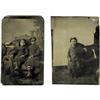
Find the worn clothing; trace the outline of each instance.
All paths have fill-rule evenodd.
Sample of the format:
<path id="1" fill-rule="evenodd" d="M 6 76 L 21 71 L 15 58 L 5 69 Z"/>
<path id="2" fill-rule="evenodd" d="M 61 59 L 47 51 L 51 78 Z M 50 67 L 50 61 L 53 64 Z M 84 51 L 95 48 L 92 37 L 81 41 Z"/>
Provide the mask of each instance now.
<path id="1" fill-rule="evenodd" d="M 85 54 L 84 45 L 77 43 L 78 44 L 74 47 L 70 47 L 69 51 L 68 52 L 68 59 L 70 59 L 68 62 L 68 67 L 71 72 L 72 73 L 76 73 L 74 74 L 81 73 L 82 69 L 84 66 L 84 56 Z"/>
<path id="2" fill-rule="evenodd" d="M 40 49 L 38 45 L 34 44 L 35 45 L 30 45 L 29 48 L 29 56 L 32 56 L 28 59 L 30 59 L 30 63 L 31 61 L 33 66 L 38 66 L 39 64 L 39 59 L 40 53 Z"/>
<path id="3" fill-rule="evenodd" d="M 25 47 L 20 47 L 17 49 L 16 50 L 16 56 L 14 58 L 14 62 L 17 62 L 18 66 L 19 66 L 26 61 L 26 59 L 28 55 L 28 49 L 24 46 Z"/>
<path id="4" fill-rule="evenodd" d="M 29 55 L 33 55 L 34 57 L 39 56 L 40 50 L 38 45 L 34 44 L 35 45 L 30 45 L 28 49 L 29 49 Z"/>
<path id="5" fill-rule="evenodd" d="M 28 47 L 29 53 L 29 55 L 27 60 L 22 66 L 22 70 L 25 70 L 27 73 L 28 74 L 24 76 L 27 76 L 25 77 L 33 75 L 34 71 L 35 72 L 37 66 L 37 69 L 40 64 L 39 59 L 40 54 L 40 50 L 38 46 L 34 44 L 35 45 L 31 45 Z"/>
<path id="6" fill-rule="evenodd" d="M 29 54 L 29 56 L 27 60 L 24 65 L 25 65 L 24 68 L 22 69 L 24 69 L 26 65 L 26 67 L 27 69 L 27 66 L 31 66 L 31 68 L 38 66 L 39 66 L 39 60 L 40 52 L 39 45 L 38 47 L 35 43 L 34 45 L 30 45 L 28 48 Z"/>

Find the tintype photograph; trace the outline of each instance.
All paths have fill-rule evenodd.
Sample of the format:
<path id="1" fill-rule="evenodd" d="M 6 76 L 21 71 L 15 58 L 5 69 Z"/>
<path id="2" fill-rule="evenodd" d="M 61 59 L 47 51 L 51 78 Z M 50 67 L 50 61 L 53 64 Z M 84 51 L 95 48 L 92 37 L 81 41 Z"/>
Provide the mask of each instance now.
<path id="1" fill-rule="evenodd" d="M 52 16 L 51 19 L 51 25 L 52 43 L 52 60 L 53 58 L 52 65 L 52 83 L 55 84 L 81 84 L 85 85 L 85 84 L 89 85 L 92 84 L 94 85 L 99 84 L 100 79 L 99 74 L 100 71 L 99 66 L 99 17 L 88 17 L 80 16 L 82 17 L 72 16 L 67 17 L 65 16 Z"/>
<path id="2" fill-rule="evenodd" d="M 43 83 L 43 78 L 44 60 L 44 21 L 42 17 L 40 16 L 7 16 L 3 18 L 2 23 L 2 61 L 1 71 L 2 69 L 1 76 L 1 81 L 3 85 L 42 85 Z"/>

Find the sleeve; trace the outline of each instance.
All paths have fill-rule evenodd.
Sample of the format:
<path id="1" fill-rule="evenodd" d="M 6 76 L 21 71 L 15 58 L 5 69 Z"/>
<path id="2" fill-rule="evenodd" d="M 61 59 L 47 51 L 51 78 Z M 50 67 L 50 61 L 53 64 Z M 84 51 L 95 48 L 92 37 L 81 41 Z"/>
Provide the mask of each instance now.
<path id="1" fill-rule="evenodd" d="M 40 49 L 37 45 L 34 56 L 35 57 L 40 55 Z"/>
<path id="2" fill-rule="evenodd" d="M 18 49 L 16 48 L 15 48 L 11 50 L 10 49 L 9 54 L 14 56 L 18 53 Z"/>
<path id="3" fill-rule="evenodd" d="M 69 48 L 67 55 L 68 60 L 70 58 L 71 58 L 70 54 L 70 50 Z"/>
<path id="4" fill-rule="evenodd" d="M 28 57 L 29 51 L 26 47 L 25 49 L 25 55 L 24 53 L 25 58 L 27 55 Z"/>

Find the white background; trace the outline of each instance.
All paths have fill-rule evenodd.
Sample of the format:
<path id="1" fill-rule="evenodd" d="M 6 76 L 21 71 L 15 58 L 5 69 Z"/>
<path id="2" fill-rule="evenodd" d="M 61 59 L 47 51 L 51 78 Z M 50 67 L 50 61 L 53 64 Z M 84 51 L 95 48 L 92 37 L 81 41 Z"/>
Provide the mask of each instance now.
<path id="1" fill-rule="evenodd" d="M 51 57 L 51 42 L 50 23 L 50 16 L 58 16 L 56 15 L 62 16 L 60 15 L 67 16 L 100 16 L 100 4 L 99 2 L 100 0 L 0 0 L 0 22 L 4 16 L 9 15 L 41 15 L 44 17 L 45 23 L 45 64 L 44 77 L 44 85 L 40 86 L 2 86 L 4 85 L 0 84 L 0 100 L 100 100 L 100 86 L 90 85 L 52 85 L 52 67 L 51 62 L 52 64 Z M 1 32 L 1 27 L 0 29 L 0 34 Z M 1 36 L 0 38 L 1 40 Z M 0 47 L 1 49 L 1 45 Z"/>

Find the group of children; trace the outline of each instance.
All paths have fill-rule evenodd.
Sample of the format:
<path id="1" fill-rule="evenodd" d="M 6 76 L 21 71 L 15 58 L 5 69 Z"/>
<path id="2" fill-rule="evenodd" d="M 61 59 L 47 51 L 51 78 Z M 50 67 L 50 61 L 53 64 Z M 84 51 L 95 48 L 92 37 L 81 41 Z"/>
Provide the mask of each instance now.
<path id="1" fill-rule="evenodd" d="M 40 58 L 39 60 L 40 54 L 40 49 L 38 45 L 36 43 L 36 39 L 37 38 L 33 37 L 28 41 L 29 43 L 27 46 L 27 40 L 23 39 L 19 40 L 19 45 L 18 47 L 14 46 L 13 45 L 13 49 L 10 50 L 8 54 L 8 51 L 7 46 L 3 44 L 2 49 L 2 69 L 4 74 L 10 74 L 14 76 L 16 76 L 28 78 L 32 78 L 34 76 L 34 72 L 36 67 L 40 66 Z"/>

